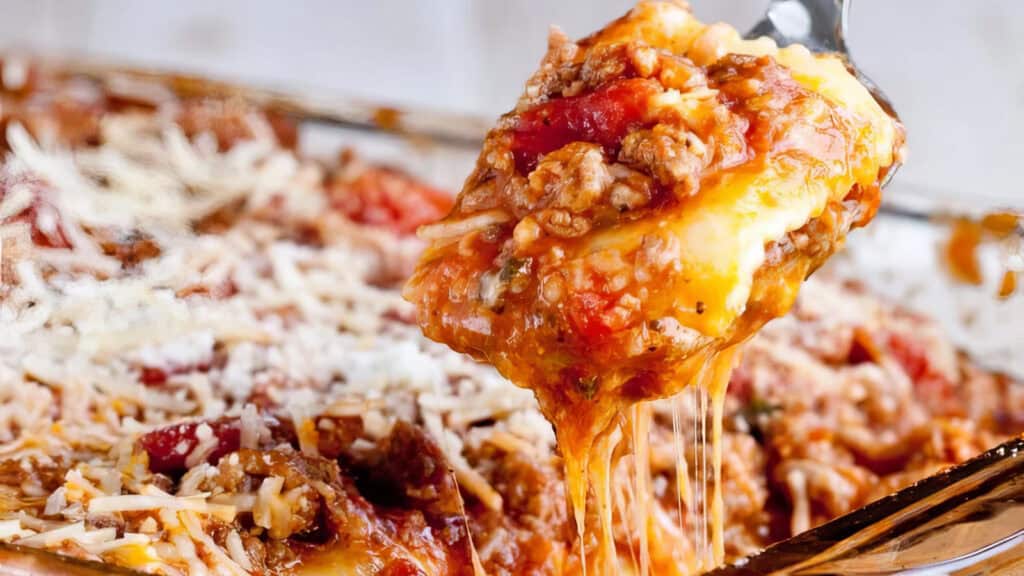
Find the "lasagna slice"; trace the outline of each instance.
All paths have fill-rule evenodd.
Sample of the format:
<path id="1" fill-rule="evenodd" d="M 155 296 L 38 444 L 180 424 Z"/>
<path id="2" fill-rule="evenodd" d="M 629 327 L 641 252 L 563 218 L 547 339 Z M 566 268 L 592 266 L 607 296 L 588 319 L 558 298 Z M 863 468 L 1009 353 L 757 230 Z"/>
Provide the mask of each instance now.
<path id="1" fill-rule="evenodd" d="M 486 138 L 481 154 L 449 216 L 419 232 L 430 244 L 404 293 L 416 306 L 425 335 L 492 364 L 510 380 L 535 392 L 542 410 L 554 425 L 567 468 L 571 497 L 581 520 L 590 460 L 601 459 L 603 437 L 619 427 L 619 416 L 640 401 L 671 396 L 701 375 L 711 388 L 724 388 L 737 346 L 767 321 L 787 313 L 802 281 L 841 245 L 847 232 L 870 221 L 879 204 L 879 182 L 898 159 L 903 131 L 834 55 L 815 55 L 799 45 L 779 49 L 770 39 L 745 40 L 730 26 L 701 24 L 681 2 L 642 2 L 625 16 L 577 43 L 553 31 L 548 52 L 513 110 L 501 118 Z"/>

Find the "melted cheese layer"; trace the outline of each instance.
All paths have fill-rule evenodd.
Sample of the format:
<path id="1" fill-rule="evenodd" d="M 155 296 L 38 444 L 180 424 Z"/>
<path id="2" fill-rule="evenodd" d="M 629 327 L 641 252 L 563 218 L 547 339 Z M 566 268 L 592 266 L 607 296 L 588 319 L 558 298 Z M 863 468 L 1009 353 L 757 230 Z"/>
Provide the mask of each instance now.
<path id="1" fill-rule="evenodd" d="M 829 54 L 813 54 L 798 44 L 779 49 L 769 38 L 744 40 L 733 27 L 721 24 L 703 25 L 682 7 L 671 3 L 641 3 L 631 14 L 592 37 L 594 45 L 619 43 L 641 38 L 653 45 L 691 58 L 696 64 L 710 65 L 729 53 L 771 57 L 784 66 L 801 86 L 825 98 L 847 116 L 843 121 L 848 129 L 845 153 L 828 154 L 821 142 L 804 142 L 806 150 L 822 149 L 821 163 L 808 163 L 785 154 L 773 155 L 729 173 L 688 200 L 667 219 L 644 220 L 607 229 L 593 236 L 581 253 L 587 255 L 610 248 L 632 253 L 652 234 L 669 244 L 683 247 L 676 255 L 677 268 L 691 280 L 674 286 L 673 316 L 682 324 L 711 337 L 720 337 L 745 310 L 755 274 L 765 261 L 765 246 L 822 214 L 828 202 L 841 200 L 854 185 L 871 186 L 878 180 L 879 172 L 893 164 L 900 139 L 898 127 L 867 90 L 846 68 L 839 57 Z M 668 93 L 652 97 L 652 109 L 674 109 L 682 118 L 693 114 L 693 101 Z M 818 115 L 836 114 L 835 108 L 817 108 Z M 817 135 L 794 135 L 810 141 Z M 700 314 L 694 308 L 694 302 L 702 302 Z"/>

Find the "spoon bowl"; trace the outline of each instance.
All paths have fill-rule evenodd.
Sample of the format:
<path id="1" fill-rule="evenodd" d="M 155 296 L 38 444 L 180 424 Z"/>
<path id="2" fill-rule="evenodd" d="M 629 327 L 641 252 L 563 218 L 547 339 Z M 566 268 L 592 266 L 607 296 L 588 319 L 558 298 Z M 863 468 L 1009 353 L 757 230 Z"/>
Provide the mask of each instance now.
<path id="1" fill-rule="evenodd" d="M 780 46 L 800 44 L 817 53 L 833 53 L 842 57 L 851 73 L 865 86 L 884 111 L 898 121 L 899 117 L 891 100 L 882 89 L 856 66 L 846 44 L 848 16 L 852 0 L 770 0 L 764 16 L 744 37 L 749 38 L 770 37 Z M 881 186 L 887 185 L 900 166 L 897 162 L 886 174 Z"/>

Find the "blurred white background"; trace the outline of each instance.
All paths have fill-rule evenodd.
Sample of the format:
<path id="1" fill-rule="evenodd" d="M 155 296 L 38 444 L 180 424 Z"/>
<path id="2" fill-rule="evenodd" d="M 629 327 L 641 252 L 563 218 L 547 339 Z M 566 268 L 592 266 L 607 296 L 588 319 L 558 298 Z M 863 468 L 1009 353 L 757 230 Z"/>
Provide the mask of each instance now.
<path id="1" fill-rule="evenodd" d="M 631 7 L 631 0 L 413 0 L 265 2 L 251 0 L 151 2 L 80 0 L 73 2 L 0 0 L 0 48 L 26 48 L 47 52 L 97 56 L 251 81 L 270 86 L 316 88 L 395 103 L 478 113 L 493 116 L 509 108 L 544 49 L 548 24 L 559 24 L 573 36 L 583 35 Z M 859 64 L 891 95 L 908 127 L 911 157 L 899 177 L 899 188 L 975 201 L 995 197 L 1024 208 L 1016 170 L 1024 161 L 1024 38 L 1024 0 L 857 0 L 852 10 L 850 45 Z M 691 0 L 696 12 L 704 20 L 730 22 L 743 31 L 759 18 L 766 0 Z"/>

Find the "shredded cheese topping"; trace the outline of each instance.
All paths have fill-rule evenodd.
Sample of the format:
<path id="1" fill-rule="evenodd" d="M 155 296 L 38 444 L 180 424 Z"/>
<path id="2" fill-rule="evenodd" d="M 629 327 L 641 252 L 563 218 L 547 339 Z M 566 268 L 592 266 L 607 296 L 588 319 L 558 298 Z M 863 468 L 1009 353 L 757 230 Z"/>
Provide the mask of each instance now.
<path id="1" fill-rule="evenodd" d="M 207 423 L 197 427 L 198 446 L 180 445 L 190 470 L 175 495 L 161 491 L 132 446 L 144 432 L 183 421 L 231 415 L 240 417 L 241 447 L 254 447 L 268 433 L 250 401 L 260 393 L 292 415 L 303 453 L 316 454 L 315 430 L 308 430 L 311 415 L 336 412 L 362 416 L 368 433 L 383 437 L 396 419 L 421 419 L 436 437 L 465 485 L 490 507 L 501 508 L 501 496 L 464 460 L 464 444 L 497 433 L 550 454 L 554 437 L 529 392 L 511 385 L 491 369 L 424 339 L 417 327 L 401 320 L 411 313 L 397 291 L 375 283 L 383 268 L 411 260 L 421 241 L 346 222 L 328 210 L 321 166 L 277 145 L 268 127 L 255 117 L 255 138 L 221 152 L 211 134 L 188 139 L 167 111 L 150 114 L 111 113 L 102 118 L 100 146 L 70 150 L 41 145 L 16 123 L 7 128 L 11 150 L 0 171 L 0 268 L 4 279 L 0 299 L 0 459 L 20 462 L 27 475 L 19 491 L 0 493 L 0 541 L 53 549 L 73 541 L 87 558 L 110 560 L 154 573 L 243 574 L 254 567 L 237 533 L 230 533 L 223 548 L 205 531 L 209 521 L 230 521 L 240 511 L 252 511 L 256 524 L 273 530 L 283 514 L 280 478 L 267 478 L 256 493 L 217 503 L 195 489 L 218 442 Z M 129 268 L 105 252 L 101 239 L 141 233 L 158 246 L 160 253 Z M 195 232 L 195 222 L 224 208 L 243 214 L 228 230 L 214 235 Z M 89 529 L 102 517 L 129 513 L 145 515 L 138 531 L 118 537 L 114 528 Z M 33 244 L 31 226 L 11 217 L 36 204 L 35 228 L 50 238 L 65 237 L 70 249 Z M 324 227 L 325 246 L 297 243 L 288 230 L 295 223 Z M 35 470 L 57 464 L 71 465 L 59 488 L 49 491 Z M 140 375 L 145 368 L 167 376 L 161 386 L 146 386 Z M 469 426 L 484 420 L 494 422 L 466 438 Z"/>

